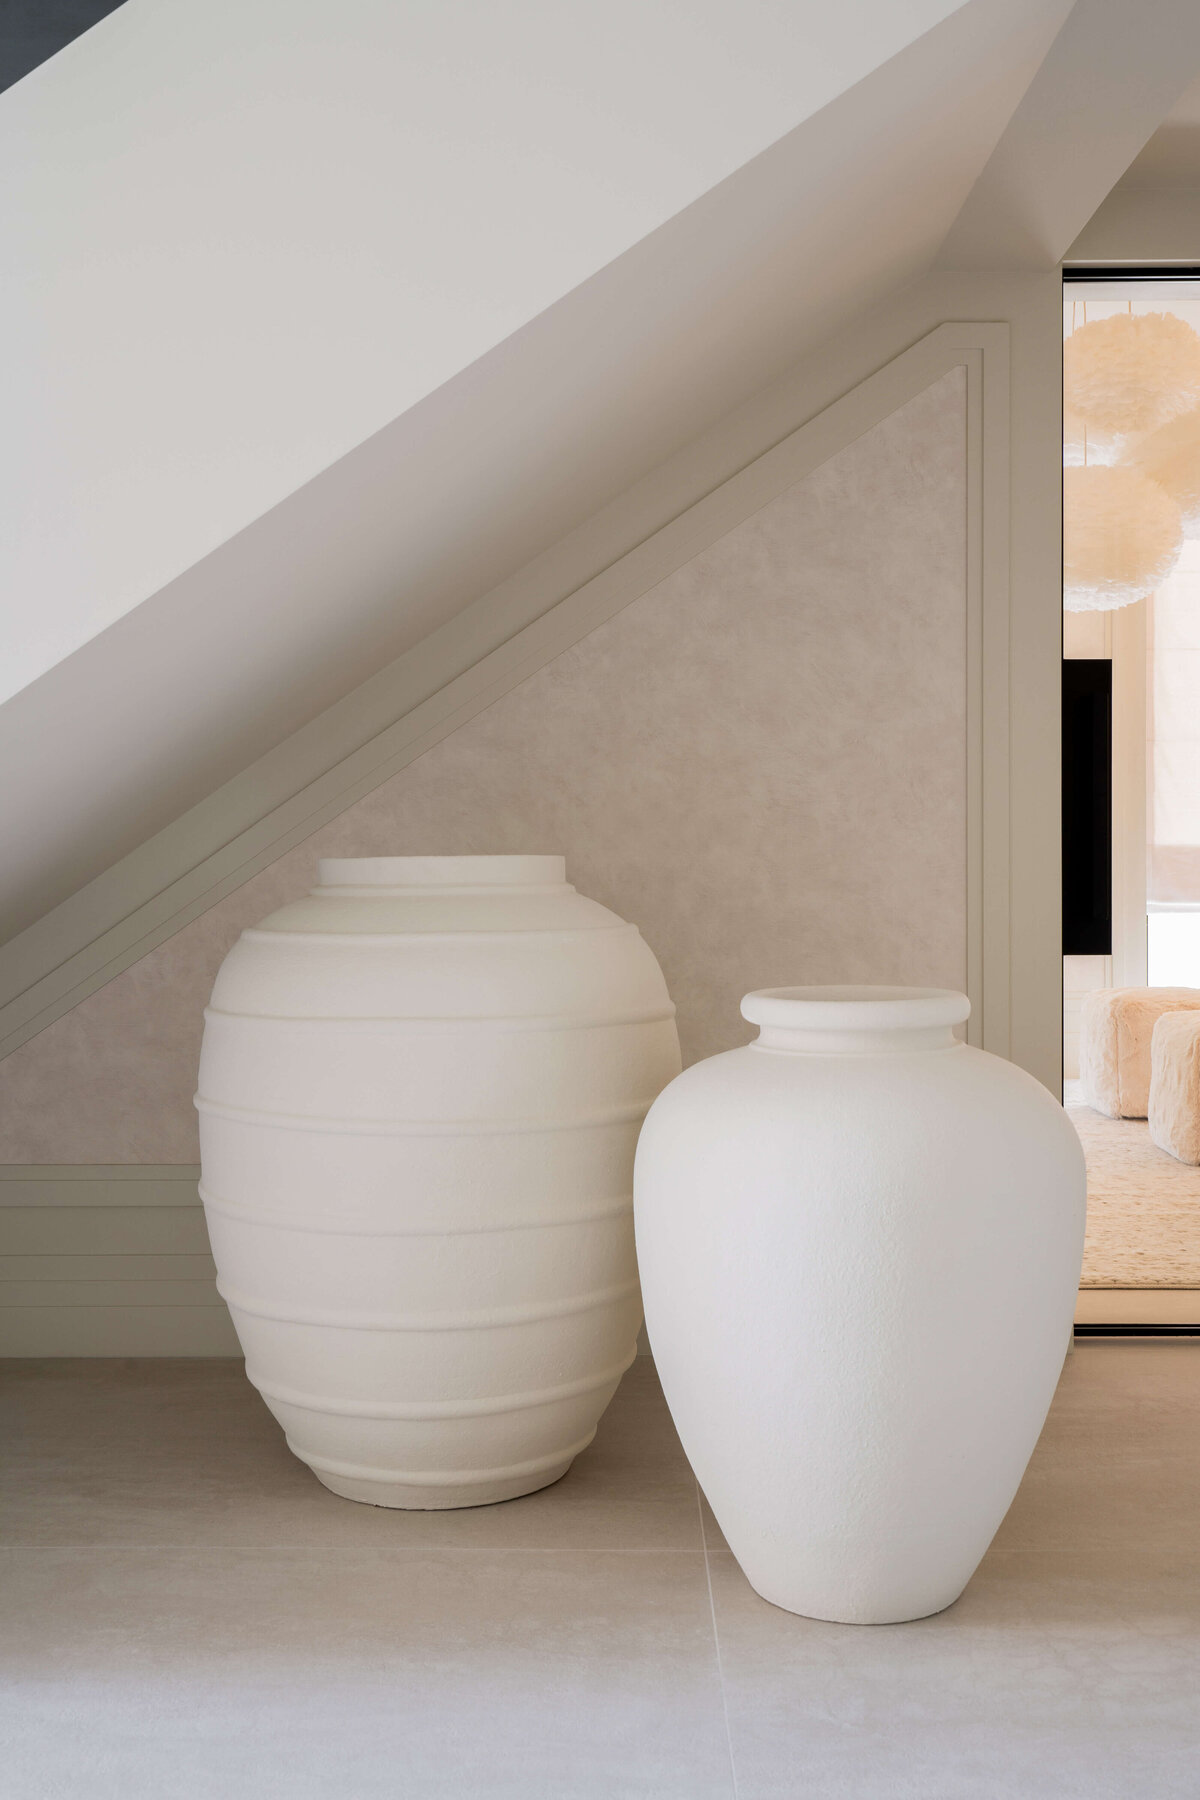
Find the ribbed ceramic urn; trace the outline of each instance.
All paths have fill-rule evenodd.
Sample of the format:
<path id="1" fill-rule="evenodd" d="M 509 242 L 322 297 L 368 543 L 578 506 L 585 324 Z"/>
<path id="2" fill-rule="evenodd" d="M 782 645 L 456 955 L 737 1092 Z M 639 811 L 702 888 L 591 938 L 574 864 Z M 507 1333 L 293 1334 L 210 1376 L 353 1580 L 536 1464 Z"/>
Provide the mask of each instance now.
<path id="1" fill-rule="evenodd" d="M 756 1043 L 690 1067 L 653 1104 L 638 1147 L 635 1184 L 638 1251 L 651 1347 L 682 1442 L 734 1555 L 761 1596 L 788 1610 L 825 1620 L 882 1624 L 941 1611 L 961 1593 L 1010 1505 L 1049 1408 L 1069 1341 L 1082 1258 L 1086 1179 L 1079 1141 L 1059 1104 L 1031 1077 L 1010 1063 L 955 1041 L 970 1008 L 964 995 L 934 990 L 813 988 L 750 993 L 741 1010 L 761 1031 Z"/>
<path id="2" fill-rule="evenodd" d="M 203 1195 L 220 1284 L 246 1355 L 247 1370 L 297 1453 L 336 1494 L 389 1507 L 438 1508 L 506 1500 L 554 1482 L 586 1445 L 634 1352 L 641 1315 L 631 1216 L 635 1139 L 649 1104 L 681 1066 L 673 1012 L 657 962 L 635 928 L 573 890 L 556 855 L 323 860 L 317 889 L 243 933 L 221 968 L 207 1012 L 199 1084 Z"/>

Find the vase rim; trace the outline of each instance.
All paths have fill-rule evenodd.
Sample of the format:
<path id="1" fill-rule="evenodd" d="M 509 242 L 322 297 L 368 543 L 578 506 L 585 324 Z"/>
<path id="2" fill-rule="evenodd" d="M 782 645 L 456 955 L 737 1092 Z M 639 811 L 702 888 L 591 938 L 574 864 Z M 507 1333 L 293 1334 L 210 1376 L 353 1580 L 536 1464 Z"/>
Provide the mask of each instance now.
<path id="1" fill-rule="evenodd" d="M 354 858 L 320 858 L 318 879 L 321 889 L 423 889 L 525 887 L 565 884 L 565 856 L 550 854 L 485 854 L 479 855 L 417 856 L 381 856 Z"/>
<path id="2" fill-rule="evenodd" d="M 907 1031 L 959 1025 L 968 1019 L 972 1007 L 967 995 L 954 990 L 899 986 L 831 985 L 786 987 L 756 990 L 745 995 L 741 1003 L 742 1016 L 752 1023 L 775 1029 L 830 1033 Z"/>

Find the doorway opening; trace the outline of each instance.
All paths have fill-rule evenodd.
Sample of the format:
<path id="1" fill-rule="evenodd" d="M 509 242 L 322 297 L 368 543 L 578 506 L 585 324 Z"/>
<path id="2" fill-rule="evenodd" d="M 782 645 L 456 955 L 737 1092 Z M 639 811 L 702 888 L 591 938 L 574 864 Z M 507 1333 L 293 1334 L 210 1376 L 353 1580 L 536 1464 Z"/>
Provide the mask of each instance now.
<path id="1" fill-rule="evenodd" d="M 1194 1012 L 1200 1058 L 1200 270 L 1070 271 L 1064 282 L 1063 947 L 1064 1097 L 1088 1161 L 1089 1223 L 1078 1321 L 1081 1325 L 1196 1329 L 1200 1314 L 1200 1116 L 1194 1146 L 1167 1119 L 1188 1097 L 1174 1094 L 1174 1072 L 1192 1029 L 1183 1019 L 1153 1040 L 1159 1011 Z M 1149 1102 L 1151 1076 L 1162 1065 L 1172 1079 L 1156 1076 L 1156 1105 Z"/>

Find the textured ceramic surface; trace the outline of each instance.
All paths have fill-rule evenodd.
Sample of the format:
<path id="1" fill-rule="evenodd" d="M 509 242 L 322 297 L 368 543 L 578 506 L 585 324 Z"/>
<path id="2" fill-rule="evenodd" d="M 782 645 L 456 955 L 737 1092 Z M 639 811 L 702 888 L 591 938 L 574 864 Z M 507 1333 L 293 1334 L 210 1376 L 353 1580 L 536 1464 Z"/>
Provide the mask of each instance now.
<path id="1" fill-rule="evenodd" d="M 572 889 L 558 856 L 325 859 L 315 892 L 244 933 L 221 967 L 206 1018 L 199 1093 L 204 1200 L 220 1286 L 247 1356 L 247 1372 L 284 1428 L 291 1447 L 335 1493 L 385 1506 L 435 1508 L 500 1501 L 554 1482 L 587 1443 L 634 1352 L 641 1315 L 633 1242 L 630 1184 L 636 1135 L 650 1101 L 681 1066 L 673 1011 L 658 964 L 634 928 Z"/>
<path id="2" fill-rule="evenodd" d="M 1010 1505 L 1045 1418 L 1064 1359 L 1079 1280 L 1085 1209 L 1084 1161 L 1078 1140 L 1060 1107 L 1036 1081 L 1013 1065 L 957 1042 L 952 1030 L 970 1011 L 965 996 L 942 990 L 808 988 L 748 994 L 742 1010 L 761 1029 L 757 1042 L 691 1067 L 653 1105 L 639 1144 L 634 1185 L 638 1249 L 651 1345 L 681 1439 L 733 1552 L 760 1595 L 793 1612 L 844 1623 L 886 1623 L 937 1613 L 960 1595 Z"/>

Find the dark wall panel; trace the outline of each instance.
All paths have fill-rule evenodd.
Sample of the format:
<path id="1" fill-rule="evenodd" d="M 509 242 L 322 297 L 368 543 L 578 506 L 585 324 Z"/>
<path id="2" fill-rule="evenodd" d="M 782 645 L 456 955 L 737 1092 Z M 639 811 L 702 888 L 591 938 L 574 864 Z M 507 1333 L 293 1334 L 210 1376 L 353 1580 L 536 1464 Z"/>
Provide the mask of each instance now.
<path id="1" fill-rule="evenodd" d="M 1063 953 L 1070 955 L 1112 954 L 1112 664 L 1108 659 L 1064 660 L 1063 667 L 1062 817 L 1063 821 Z"/>
<path id="2" fill-rule="evenodd" d="M 0 91 L 10 86 L 117 8 L 118 0 L 0 0 Z"/>

